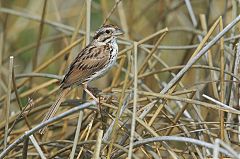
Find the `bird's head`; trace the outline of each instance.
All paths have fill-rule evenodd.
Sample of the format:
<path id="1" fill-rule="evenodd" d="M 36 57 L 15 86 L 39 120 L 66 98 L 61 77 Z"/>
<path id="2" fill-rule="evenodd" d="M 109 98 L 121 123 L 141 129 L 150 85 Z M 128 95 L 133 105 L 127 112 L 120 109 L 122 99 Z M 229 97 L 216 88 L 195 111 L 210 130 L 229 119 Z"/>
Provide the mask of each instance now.
<path id="1" fill-rule="evenodd" d="M 115 38 L 120 35 L 124 34 L 124 33 L 118 26 L 112 25 L 105 25 L 103 26 L 96 31 L 94 36 L 93 39 L 95 41 L 103 42 L 107 42 L 111 41 L 111 39 Z"/>

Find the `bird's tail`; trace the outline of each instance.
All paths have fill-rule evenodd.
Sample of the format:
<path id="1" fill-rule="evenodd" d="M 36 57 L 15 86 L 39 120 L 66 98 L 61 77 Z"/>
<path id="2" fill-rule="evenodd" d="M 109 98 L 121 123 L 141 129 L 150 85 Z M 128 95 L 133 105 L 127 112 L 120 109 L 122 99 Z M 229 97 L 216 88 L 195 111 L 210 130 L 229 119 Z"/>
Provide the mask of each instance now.
<path id="1" fill-rule="evenodd" d="M 65 96 L 67 95 L 70 90 L 70 88 L 65 88 L 67 89 L 63 89 L 55 102 L 49 109 L 49 110 L 45 116 L 42 122 L 44 122 L 49 119 L 53 117 L 56 113 L 60 105 L 63 101 Z M 40 134 L 44 134 L 46 130 L 47 126 L 46 126 L 41 129 L 39 131 Z"/>

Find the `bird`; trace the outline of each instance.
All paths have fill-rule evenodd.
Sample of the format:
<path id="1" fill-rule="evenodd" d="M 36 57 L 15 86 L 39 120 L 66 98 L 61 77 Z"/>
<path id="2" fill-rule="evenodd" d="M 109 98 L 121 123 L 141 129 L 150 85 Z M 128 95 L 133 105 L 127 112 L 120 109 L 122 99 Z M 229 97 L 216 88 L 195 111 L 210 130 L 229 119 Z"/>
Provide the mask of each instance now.
<path id="1" fill-rule="evenodd" d="M 117 37 L 124 34 L 123 30 L 118 27 L 117 25 L 108 24 L 100 27 L 95 33 L 93 37 L 91 42 L 83 49 L 82 49 L 71 63 L 68 68 L 60 85 L 60 92 L 57 99 L 54 103 L 49 109 L 49 110 L 42 121 L 43 122 L 53 117 L 56 113 L 60 105 L 63 101 L 65 97 L 70 91 L 73 86 L 78 86 L 82 85 L 87 94 L 93 98 L 94 100 L 98 102 L 97 98 L 88 90 L 88 83 L 93 80 L 102 77 L 115 63 L 117 59 L 118 50 Z M 46 130 L 47 126 L 46 126 L 39 130 L 39 134 L 44 134 Z"/>

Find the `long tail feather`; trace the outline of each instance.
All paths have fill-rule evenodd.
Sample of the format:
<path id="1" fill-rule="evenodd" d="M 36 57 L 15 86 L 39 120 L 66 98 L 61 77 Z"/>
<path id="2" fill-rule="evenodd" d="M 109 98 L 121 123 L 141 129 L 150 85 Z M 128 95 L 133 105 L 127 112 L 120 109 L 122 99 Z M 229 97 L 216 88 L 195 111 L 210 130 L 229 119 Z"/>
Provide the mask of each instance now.
<path id="1" fill-rule="evenodd" d="M 48 113 L 46 114 L 42 122 L 44 122 L 49 119 L 53 117 L 56 113 L 59 107 L 63 101 L 65 96 L 67 95 L 70 90 L 70 88 L 65 88 L 67 89 L 63 89 L 55 102 L 49 109 Z M 41 129 L 39 131 L 40 134 L 44 134 L 46 130 L 47 126 L 46 126 Z"/>

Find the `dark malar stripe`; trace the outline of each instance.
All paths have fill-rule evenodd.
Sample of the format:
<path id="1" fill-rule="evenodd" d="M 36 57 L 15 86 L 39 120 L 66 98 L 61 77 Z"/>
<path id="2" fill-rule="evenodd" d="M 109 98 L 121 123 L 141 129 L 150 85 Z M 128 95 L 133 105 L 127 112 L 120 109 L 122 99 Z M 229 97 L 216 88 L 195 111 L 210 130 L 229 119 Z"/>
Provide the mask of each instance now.
<path id="1" fill-rule="evenodd" d="M 111 42 L 112 39 L 111 36 L 107 36 L 109 37 L 106 37 L 101 41 L 107 43 Z"/>

